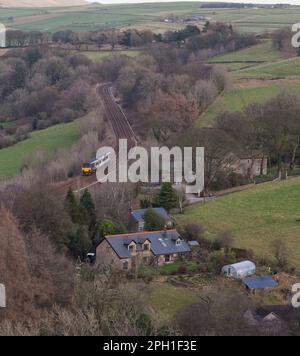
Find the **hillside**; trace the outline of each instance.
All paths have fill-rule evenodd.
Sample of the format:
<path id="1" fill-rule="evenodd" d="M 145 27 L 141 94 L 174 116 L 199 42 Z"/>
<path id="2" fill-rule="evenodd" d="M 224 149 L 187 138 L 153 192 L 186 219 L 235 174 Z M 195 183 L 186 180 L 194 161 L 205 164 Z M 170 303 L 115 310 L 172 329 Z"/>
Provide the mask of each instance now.
<path id="1" fill-rule="evenodd" d="M 285 242 L 289 250 L 289 257 L 291 262 L 299 266 L 300 247 L 299 224 L 300 208 L 299 210 L 300 188 L 300 182 L 299 177 L 288 181 L 267 183 L 260 185 L 248 190 L 219 198 L 204 205 L 199 205 L 186 209 L 185 215 L 177 215 L 177 219 L 182 223 L 193 222 L 199 222 L 207 229 L 207 237 L 212 238 L 219 232 L 228 231 L 232 232 L 237 247 L 252 249 L 256 255 L 263 256 L 271 256 L 271 245 L 274 240 L 280 239 Z"/>
<path id="2" fill-rule="evenodd" d="M 232 76 L 232 80 L 231 84 L 226 91 L 213 102 L 199 120 L 199 126 L 211 126 L 218 115 L 225 111 L 243 111 L 247 105 L 254 102 L 263 103 L 271 99 L 282 92 L 299 95 L 300 91 L 300 78 L 299 74 L 300 62 L 298 57 L 293 57 L 289 58 L 290 54 L 277 50 L 273 45 L 271 40 L 262 40 L 261 42 L 253 46 L 242 49 L 238 51 L 227 53 L 210 58 L 207 62 L 223 65 L 228 68 Z"/>
<path id="3" fill-rule="evenodd" d="M 300 13 L 300 7 L 291 7 L 287 9 L 219 9 L 200 9 L 198 1 L 188 1 L 176 2 L 124 4 L 95 5 L 84 0 L 0 0 L 0 5 L 5 6 L 1 9 L 0 18 L 1 22 L 15 28 L 26 30 L 37 30 L 58 31 L 64 29 L 70 29 L 77 31 L 95 30 L 114 27 L 126 29 L 133 26 L 139 30 L 148 29 L 158 33 L 168 30 L 177 30 L 184 27 L 185 23 L 180 21 L 170 22 L 165 22 L 161 20 L 173 14 L 180 17 L 188 17 L 201 15 L 211 19 L 211 21 L 217 21 L 230 23 L 237 29 L 244 32 L 262 33 L 275 30 L 298 22 Z M 203 26 L 204 21 L 192 22 Z M 78 9 L 73 5 L 87 5 Z M 46 12 L 38 7 L 49 7 Z M 63 6 L 71 6 L 63 9 Z"/>
<path id="4" fill-rule="evenodd" d="M 63 6 L 68 6 L 85 5 L 88 3 L 87 2 L 83 0 L 30 0 L 0 0 L 0 7 L 42 7 Z"/>
<path id="5" fill-rule="evenodd" d="M 48 152 L 71 146 L 78 138 L 78 123 L 76 121 L 66 124 L 60 124 L 38 131 L 32 133 L 29 138 L 10 147 L 6 148 L 0 150 L 0 177 L 6 177 L 13 176 L 19 173 L 26 159 L 38 151 Z"/>

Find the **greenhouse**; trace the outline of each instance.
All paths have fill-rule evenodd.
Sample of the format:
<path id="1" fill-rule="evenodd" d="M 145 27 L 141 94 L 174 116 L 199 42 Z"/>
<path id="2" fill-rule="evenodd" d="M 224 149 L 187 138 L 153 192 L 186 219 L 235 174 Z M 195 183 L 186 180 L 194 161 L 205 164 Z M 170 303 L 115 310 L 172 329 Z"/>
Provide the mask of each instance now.
<path id="1" fill-rule="evenodd" d="M 256 271 L 256 267 L 254 263 L 250 261 L 243 261 L 238 263 L 225 266 L 222 269 L 222 274 L 228 277 L 239 279 L 242 279 L 249 276 L 253 275 Z"/>

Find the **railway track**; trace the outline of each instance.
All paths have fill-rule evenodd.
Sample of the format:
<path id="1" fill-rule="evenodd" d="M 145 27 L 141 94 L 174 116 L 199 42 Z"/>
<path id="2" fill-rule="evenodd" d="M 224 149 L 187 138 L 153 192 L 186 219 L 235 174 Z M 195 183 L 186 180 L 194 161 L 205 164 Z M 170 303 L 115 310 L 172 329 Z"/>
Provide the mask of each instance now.
<path id="1" fill-rule="evenodd" d="M 134 132 L 124 112 L 121 107 L 116 101 L 113 95 L 112 90 L 112 84 L 105 84 L 98 87 L 98 91 L 103 101 L 105 109 L 105 114 L 107 118 L 110 122 L 117 140 L 122 139 L 128 139 L 128 146 L 137 146 L 137 140 Z"/>
<path id="2" fill-rule="evenodd" d="M 112 83 L 106 83 L 108 84 L 99 85 L 97 90 L 102 99 L 104 105 L 105 115 L 111 125 L 116 138 L 116 153 L 118 148 L 118 141 L 121 139 L 127 139 L 128 145 L 128 149 L 137 146 L 137 139 L 133 130 L 124 112 L 121 107 L 116 101 L 112 91 Z M 81 177 L 80 182 L 77 181 L 77 187 L 73 190 L 77 193 L 89 188 L 101 182 L 94 176 L 91 177 Z M 116 159 L 118 162 L 118 155 Z M 80 185 L 78 188 L 78 183 Z M 83 183 L 83 186 L 80 184 Z"/>

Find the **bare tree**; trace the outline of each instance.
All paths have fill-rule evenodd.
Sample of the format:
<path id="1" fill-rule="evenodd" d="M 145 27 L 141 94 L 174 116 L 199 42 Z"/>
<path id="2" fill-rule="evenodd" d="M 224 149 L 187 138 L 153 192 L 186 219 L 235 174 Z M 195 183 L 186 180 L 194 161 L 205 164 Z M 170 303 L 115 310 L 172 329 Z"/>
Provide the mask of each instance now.
<path id="1" fill-rule="evenodd" d="M 274 253 L 274 256 L 277 262 L 279 268 L 284 269 L 288 264 L 289 263 L 288 258 L 288 250 L 286 245 L 284 241 L 280 240 L 275 240 L 272 244 L 273 249 Z"/>

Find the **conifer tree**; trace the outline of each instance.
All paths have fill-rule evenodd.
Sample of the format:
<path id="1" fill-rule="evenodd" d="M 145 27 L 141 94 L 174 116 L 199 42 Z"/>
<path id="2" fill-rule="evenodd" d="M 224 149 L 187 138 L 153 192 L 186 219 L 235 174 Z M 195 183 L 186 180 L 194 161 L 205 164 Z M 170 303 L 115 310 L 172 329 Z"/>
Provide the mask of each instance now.
<path id="1" fill-rule="evenodd" d="M 167 182 L 165 182 L 164 184 L 163 182 L 161 189 L 157 198 L 157 205 L 164 208 L 169 212 L 171 209 L 176 207 L 177 205 L 177 195 L 175 191 L 173 189 L 171 183 Z"/>
<path id="2" fill-rule="evenodd" d="M 83 224 L 87 226 L 91 234 L 93 235 L 95 234 L 96 226 L 96 210 L 94 202 L 92 197 L 89 191 L 86 189 L 82 195 L 80 199 L 79 208 L 80 212 L 80 216 L 81 214 L 83 220 Z"/>
<path id="3" fill-rule="evenodd" d="M 86 226 L 80 226 L 77 231 L 75 236 L 74 236 L 70 242 L 70 244 L 69 248 L 74 258 L 80 257 L 82 260 L 86 258 L 86 254 L 88 253 L 92 246 L 92 241 L 90 237 Z"/>
<path id="4" fill-rule="evenodd" d="M 82 219 L 81 219 L 79 206 L 77 202 L 76 198 L 71 188 L 70 188 L 65 199 L 65 205 L 66 209 L 69 214 L 71 218 L 73 223 L 78 224 L 82 223 Z"/>

